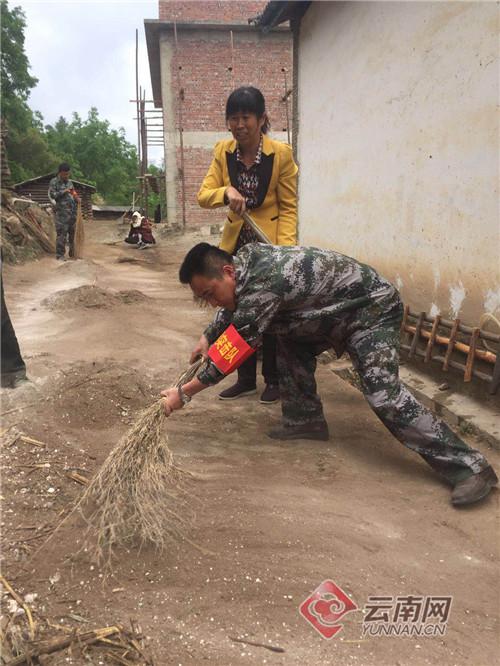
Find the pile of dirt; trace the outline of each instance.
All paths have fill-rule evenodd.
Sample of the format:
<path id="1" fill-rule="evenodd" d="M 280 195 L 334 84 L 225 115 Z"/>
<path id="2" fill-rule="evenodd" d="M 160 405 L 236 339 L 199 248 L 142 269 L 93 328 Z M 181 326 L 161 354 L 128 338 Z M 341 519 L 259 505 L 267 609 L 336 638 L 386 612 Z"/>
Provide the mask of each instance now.
<path id="1" fill-rule="evenodd" d="M 83 285 L 72 289 L 59 291 L 42 301 L 42 305 L 53 311 L 59 311 L 71 309 L 91 308 L 106 309 L 122 304 L 132 304 L 145 301 L 149 298 L 139 290 L 131 290 L 113 291 L 102 288 L 95 285 Z"/>
<path id="2" fill-rule="evenodd" d="M 97 364 L 81 363 L 75 365 L 61 377 L 56 378 L 46 395 L 50 400 L 51 406 L 60 417 L 60 425 L 78 429 L 87 428 L 96 423 L 104 424 L 109 427 L 119 422 L 129 425 L 133 420 L 136 413 L 153 402 L 158 396 L 158 389 L 153 387 L 137 370 L 111 360 Z"/>
<path id="3" fill-rule="evenodd" d="M 1 232 L 1 237 L 3 253 L 3 259 L 8 263 L 18 263 L 35 258 L 46 253 L 55 253 L 55 230 L 52 213 L 30 200 L 13 197 L 8 191 L 2 189 L 2 204 L 0 208 Z"/>
<path id="4" fill-rule="evenodd" d="M 137 412 L 151 404 L 158 396 L 158 385 L 153 386 L 150 379 L 144 377 L 141 373 L 125 364 L 121 364 L 112 359 L 99 362 L 84 362 L 76 363 L 51 378 L 50 387 L 45 387 L 40 395 L 36 394 L 33 400 L 37 409 L 41 409 L 44 414 L 47 409 L 46 402 L 57 416 L 58 425 L 62 427 L 66 426 L 79 432 L 100 423 L 107 428 L 121 423 L 129 426 Z M 15 391 L 2 396 L 2 408 L 4 412 L 17 406 Z M 26 424 L 18 417 L 17 423 L 29 428 L 30 422 L 29 416 Z"/>
<path id="5" fill-rule="evenodd" d="M 96 363 L 77 363 L 58 372 L 43 392 L 35 392 L 27 410 L 18 410 L 19 404 L 15 395 L 2 396 L 2 413 L 16 412 L 15 427 L 3 429 L 1 436 L 0 465 L 10 473 L 4 475 L 2 491 L 4 498 L 2 532 L 5 540 L 2 554 L 5 569 L 12 568 L 16 562 L 23 562 L 44 540 L 90 479 L 108 449 L 116 443 L 123 432 L 134 422 L 141 410 L 150 405 L 158 398 L 159 388 L 139 371 L 110 359 Z M 28 529 L 19 526 L 34 526 Z"/>

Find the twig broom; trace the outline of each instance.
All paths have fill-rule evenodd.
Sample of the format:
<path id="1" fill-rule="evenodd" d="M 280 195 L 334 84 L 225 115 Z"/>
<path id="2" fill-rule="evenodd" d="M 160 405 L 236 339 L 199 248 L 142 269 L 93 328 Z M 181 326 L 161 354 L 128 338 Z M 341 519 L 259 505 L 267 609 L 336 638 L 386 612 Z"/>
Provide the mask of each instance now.
<path id="1" fill-rule="evenodd" d="M 162 550 L 170 541 L 185 540 L 192 543 L 186 536 L 186 529 L 189 525 L 189 517 L 187 481 L 190 475 L 175 465 L 166 434 L 163 429 L 164 415 L 163 400 L 159 400 L 143 411 L 129 430 L 112 450 L 98 472 L 74 507 L 33 555 L 40 551 L 77 509 L 88 524 L 84 541 L 93 559 L 110 569 L 112 560 L 117 548 L 135 540 L 142 544 L 150 543 Z M 204 361 L 200 359 L 188 368 L 178 379 L 174 386 L 182 385 L 192 379 Z"/>
<path id="2" fill-rule="evenodd" d="M 75 258 L 80 259 L 83 257 L 84 246 L 85 238 L 85 234 L 83 217 L 82 210 L 81 201 L 78 201 L 77 211 L 77 215 L 75 227 L 74 248 L 74 254 Z"/>

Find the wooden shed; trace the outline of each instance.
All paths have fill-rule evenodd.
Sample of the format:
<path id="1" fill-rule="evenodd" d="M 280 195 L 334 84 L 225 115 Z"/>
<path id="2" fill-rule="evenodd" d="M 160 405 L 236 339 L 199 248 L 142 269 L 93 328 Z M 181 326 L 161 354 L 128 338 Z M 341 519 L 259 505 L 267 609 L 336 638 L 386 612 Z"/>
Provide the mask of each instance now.
<path id="1" fill-rule="evenodd" d="M 93 214 L 95 218 L 106 219 L 111 219 L 115 220 L 124 216 L 129 212 L 131 216 L 132 210 L 131 206 L 123 206 L 101 205 L 93 205 Z"/>
<path id="2" fill-rule="evenodd" d="M 28 197 L 40 204 L 49 204 L 50 202 L 48 195 L 49 184 L 51 179 L 57 175 L 55 172 L 44 175 L 21 182 L 14 185 L 14 189 L 19 196 Z M 93 219 L 92 206 L 92 194 L 96 192 L 96 188 L 88 184 L 80 182 L 74 179 L 71 179 L 76 190 L 81 198 L 82 206 L 82 212 L 85 219 Z"/>

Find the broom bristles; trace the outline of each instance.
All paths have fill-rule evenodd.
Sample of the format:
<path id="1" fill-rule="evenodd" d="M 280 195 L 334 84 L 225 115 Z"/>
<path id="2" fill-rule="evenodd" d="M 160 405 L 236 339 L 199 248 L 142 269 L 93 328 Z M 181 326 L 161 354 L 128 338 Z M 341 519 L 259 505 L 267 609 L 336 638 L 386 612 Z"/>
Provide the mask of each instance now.
<path id="1" fill-rule="evenodd" d="M 74 254 L 75 258 L 82 258 L 83 256 L 85 236 L 84 224 L 81 205 L 80 200 L 78 203 L 76 224 L 75 226 L 74 249 Z"/>
<path id="2" fill-rule="evenodd" d="M 142 412 L 132 427 L 110 453 L 100 470 L 87 488 L 79 503 L 87 523 L 87 543 L 94 541 L 93 552 L 96 561 L 109 562 L 116 548 L 136 538 L 141 542 L 150 542 L 162 550 L 170 540 L 180 539 L 188 522 L 184 516 L 186 500 L 185 481 L 188 475 L 175 465 L 162 425 L 164 419 L 163 402 L 159 401 Z M 92 505 L 90 513 L 86 515 L 82 507 Z"/>
<path id="3" fill-rule="evenodd" d="M 170 542 L 184 538 L 191 519 L 188 503 L 187 481 L 191 476 L 175 465 L 164 428 L 164 413 L 163 400 L 159 400 L 142 412 L 129 430 L 113 449 L 77 504 L 87 523 L 87 544 L 97 561 L 110 565 L 115 549 L 135 538 L 142 543 L 150 543 L 162 550 Z M 196 373 L 204 359 L 200 359 L 187 370 L 176 382 L 176 386 L 188 382 Z M 84 506 L 92 505 L 90 513 L 84 512 Z"/>

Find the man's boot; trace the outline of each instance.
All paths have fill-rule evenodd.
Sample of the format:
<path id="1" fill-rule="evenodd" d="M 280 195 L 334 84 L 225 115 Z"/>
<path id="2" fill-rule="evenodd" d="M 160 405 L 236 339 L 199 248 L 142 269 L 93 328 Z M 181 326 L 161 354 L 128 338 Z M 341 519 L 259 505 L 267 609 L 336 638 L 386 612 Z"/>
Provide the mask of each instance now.
<path id="1" fill-rule="evenodd" d="M 489 466 L 481 472 L 470 476 L 456 484 L 452 492 L 451 499 L 452 504 L 456 506 L 466 505 L 474 503 L 486 497 L 494 486 L 498 483 L 498 479 L 492 467 Z"/>
<path id="2" fill-rule="evenodd" d="M 321 422 L 310 423 L 293 426 L 286 426 L 284 425 L 274 428 L 267 433 L 269 438 L 282 440 L 292 440 L 303 439 L 325 441 L 329 440 L 329 430 L 326 421 Z"/>

